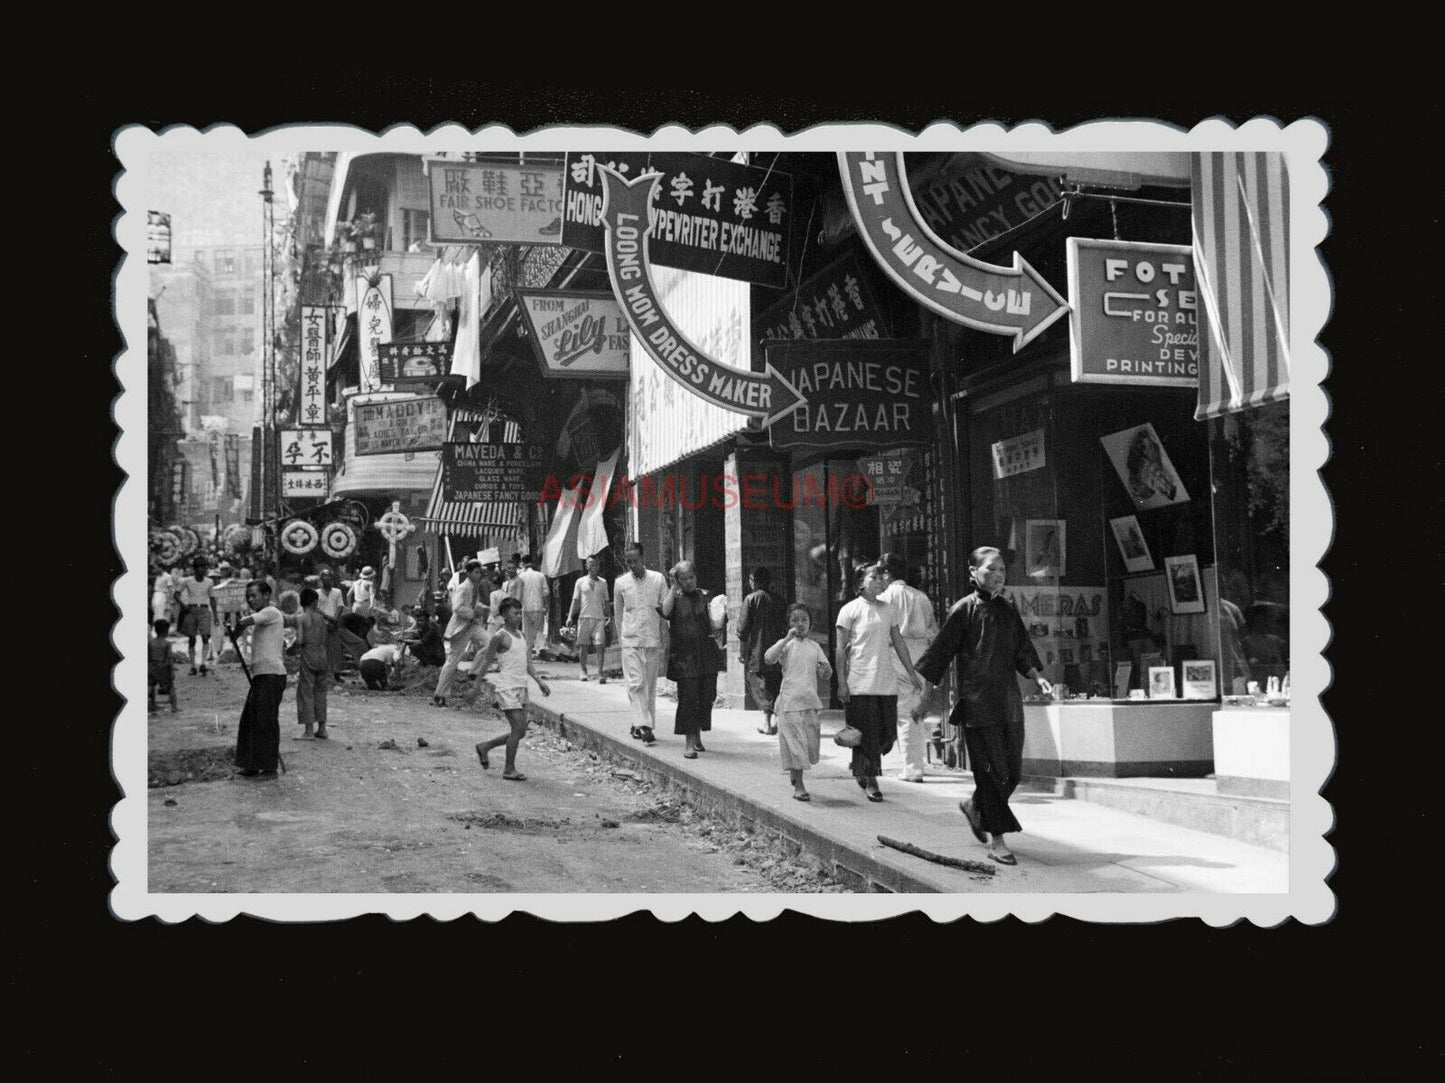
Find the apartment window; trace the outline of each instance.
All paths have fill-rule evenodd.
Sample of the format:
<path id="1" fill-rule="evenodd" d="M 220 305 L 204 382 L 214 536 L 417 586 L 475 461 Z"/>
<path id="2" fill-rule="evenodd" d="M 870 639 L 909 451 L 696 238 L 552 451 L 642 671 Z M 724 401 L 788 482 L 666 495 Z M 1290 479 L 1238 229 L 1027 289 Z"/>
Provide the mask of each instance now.
<path id="1" fill-rule="evenodd" d="M 217 250 L 215 254 L 215 270 L 218 275 L 234 275 L 236 271 L 236 258 L 234 250 Z"/>
<path id="2" fill-rule="evenodd" d="M 227 316 L 234 315 L 236 311 L 236 296 L 234 291 L 228 290 L 220 290 L 215 293 L 214 309 L 215 315 Z"/>
<path id="3" fill-rule="evenodd" d="M 403 249 L 408 252 L 413 251 L 413 245 L 417 246 L 418 251 L 427 243 L 428 237 L 430 216 L 427 210 L 402 209 Z"/>
<path id="4" fill-rule="evenodd" d="M 242 327 L 239 333 L 239 353 L 243 355 L 249 355 L 255 353 L 255 329 L 252 327 Z"/>
<path id="5" fill-rule="evenodd" d="M 236 343 L 234 330 L 227 328 L 217 328 L 214 333 L 214 351 L 216 355 L 227 355 L 236 353 Z"/>

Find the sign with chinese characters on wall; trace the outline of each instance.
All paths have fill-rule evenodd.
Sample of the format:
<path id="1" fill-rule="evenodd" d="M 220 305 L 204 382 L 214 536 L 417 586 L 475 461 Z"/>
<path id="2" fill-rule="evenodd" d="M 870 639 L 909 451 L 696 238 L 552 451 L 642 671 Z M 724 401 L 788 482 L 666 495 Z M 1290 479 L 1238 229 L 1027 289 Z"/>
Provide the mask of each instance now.
<path id="1" fill-rule="evenodd" d="M 453 344 L 446 341 L 437 342 L 381 343 L 378 348 L 379 382 L 399 386 L 421 386 L 434 387 L 449 371 Z"/>
<path id="2" fill-rule="evenodd" d="M 910 448 L 900 448 L 885 451 L 858 459 L 859 472 L 868 477 L 872 485 L 872 504 L 882 507 L 905 506 L 917 504 L 921 498 L 921 490 L 915 485 L 908 484 L 920 457 L 920 452 Z M 920 477 L 914 476 L 911 480 L 920 481 Z"/>
<path id="3" fill-rule="evenodd" d="M 542 492 L 548 459 L 546 446 L 538 444 L 499 441 L 495 442 L 448 442 L 442 445 L 442 500 L 456 502 L 535 502 Z"/>
<path id="4" fill-rule="evenodd" d="M 653 224 L 648 250 L 651 263 L 780 288 L 786 286 L 794 183 L 790 174 L 739 164 L 724 158 L 688 153 L 598 153 L 567 154 L 562 244 L 599 253 L 605 251 L 602 180 L 597 166 L 608 165 L 629 181 L 651 171 L 663 174 L 650 213 Z"/>
<path id="5" fill-rule="evenodd" d="M 441 400 L 433 396 L 354 406 L 354 425 L 355 454 L 366 455 L 441 449 L 447 433 L 446 407 Z"/>
<path id="6" fill-rule="evenodd" d="M 467 162 L 448 159 L 427 160 L 431 215 L 429 236 L 432 244 L 517 243 L 532 245 L 556 245 L 562 242 L 563 171 L 560 164 Z"/>
<path id="7" fill-rule="evenodd" d="M 1191 248 L 1184 246 L 1073 237 L 1067 241 L 1072 378 L 1076 382 L 1154 386 L 1197 387 L 1199 374 L 1198 299 Z"/>
<path id="8" fill-rule="evenodd" d="M 870 274 L 863 269 L 856 252 L 851 251 L 801 283 L 795 294 L 790 293 L 755 317 L 753 321 L 755 332 L 763 340 L 816 339 L 878 339 L 891 337 L 891 326 L 876 301 L 870 282 Z"/>
<path id="9" fill-rule="evenodd" d="M 933 438 L 928 343 L 918 340 L 852 340 L 844 342 L 786 342 L 765 344 L 766 360 L 808 400 L 768 428 L 773 448 L 839 448 L 861 445 L 882 449 L 906 445 L 927 445 Z"/>
<path id="10" fill-rule="evenodd" d="M 529 334 L 545 376 L 553 377 L 599 377 L 626 378 L 628 374 L 629 334 L 628 324 L 613 294 L 570 291 L 535 291 L 517 290 L 521 308 L 527 320 Z"/>
<path id="11" fill-rule="evenodd" d="M 327 472 L 320 470 L 282 470 L 282 496 L 288 498 L 326 498 L 328 491 Z"/>
<path id="12" fill-rule="evenodd" d="M 280 444 L 283 467 L 328 467 L 333 465 L 332 432 L 328 429 L 282 430 Z"/>
<path id="13" fill-rule="evenodd" d="M 301 335 L 300 396 L 297 423 L 306 426 L 325 426 L 327 422 L 326 399 L 326 372 L 330 359 L 328 347 L 328 306 L 302 305 L 301 310 Z"/>
<path id="14" fill-rule="evenodd" d="M 1040 469 L 1046 465 L 1043 429 L 1038 429 L 994 443 L 991 447 L 994 476 L 996 480 Z"/>
<path id="15" fill-rule="evenodd" d="M 379 390 L 382 383 L 379 371 L 379 346 L 391 340 L 393 332 L 392 313 L 392 275 L 380 274 L 370 281 L 365 276 L 357 278 L 356 293 L 358 298 L 357 321 L 359 364 L 359 390 L 364 393 Z"/>

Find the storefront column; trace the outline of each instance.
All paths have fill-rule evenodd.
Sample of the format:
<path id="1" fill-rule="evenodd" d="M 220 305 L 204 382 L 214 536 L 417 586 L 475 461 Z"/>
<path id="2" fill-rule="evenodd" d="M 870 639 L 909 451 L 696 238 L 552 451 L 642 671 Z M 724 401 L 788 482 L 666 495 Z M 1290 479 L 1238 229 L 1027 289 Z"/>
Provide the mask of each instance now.
<path id="1" fill-rule="evenodd" d="M 719 676 L 718 687 L 719 704 L 729 708 L 748 707 L 743 669 L 739 656 L 739 643 L 737 627 L 742 601 L 747 592 L 746 575 L 743 562 L 743 511 L 740 501 L 732 506 L 723 508 L 726 570 L 726 589 L 728 608 L 728 624 L 725 653 L 726 670 Z M 740 474 L 737 451 L 725 458 L 724 474 L 737 478 Z"/>

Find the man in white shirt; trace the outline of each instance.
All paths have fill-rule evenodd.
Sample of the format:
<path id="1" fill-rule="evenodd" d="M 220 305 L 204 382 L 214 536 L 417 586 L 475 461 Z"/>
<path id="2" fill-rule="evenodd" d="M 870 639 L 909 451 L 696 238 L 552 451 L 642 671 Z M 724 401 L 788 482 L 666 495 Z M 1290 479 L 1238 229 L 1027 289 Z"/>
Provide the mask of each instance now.
<path id="1" fill-rule="evenodd" d="M 190 673 L 195 676 L 198 664 L 201 675 L 207 674 L 206 653 L 215 615 L 213 584 L 206 574 L 206 564 L 204 558 L 197 558 L 193 564 L 193 575 L 182 580 L 178 592 L 181 614 L 180 633 L 187 637 L 187 655 L 191 660 Z M 201 642 L 201 652 L 198 660 L 195 655 L 195 646 L 198 636 Z"/>
<path id="2" fill-rule="evenodd" d="M 662 651 L 662 624 L 660 608 L 669 590 L 661 573 L 645 568 L 642 545 L 633 542 L 626 548 L 625 559 L 628 571 L 616 579 L 613 595 L 615 626 L 618 630 L 624 676 L 634 717 L 631 736 L 649 745 L 654 743 L 656 683 Z"/>
<path id="3" fill-rule="evenodd" d="M 360 673 L 368 689 L 386 691 L 390 690 L 390 679 L 399 675 L 405 648 L 400 644 L 388 643 L 373 647 L 362 655 L 359 665 Z"/>
<path id="4" fill-rule="evenodd" d="M 279 754 L 279 711 L 286 683 L 286 671 L 283 659 L 285 625 L 296 626 L 297 617 L 284 615 L 271 603 L 271 588 L 265 581 L 254 581 L 248 586 L 246 600 L 253 614 L 239 619 L 234 632 L 253 626 L 251 684 L 239 723 L 235 760 L 241 776 L 249 778 L 273 779 L 277 777 Z"/>
<path id="5" fill-rule="evenodd" d="M 543 632 L 550 591 L 546 576 L 536 569 L 537 558 L 529 553 L 524 559 L 525 566 L 519 576 L 523 623 L 522 628 L 524 639 L 535 657 L 543 644 L 537 643 Z"/>
<path id="6" fill-rule="evenodd" d="M 891 605 L 898 613 L 900 631 L 911 659 L 920 659 L 936 635 L 938 627 L 932 604 L 927 595 L 906 583 L 907 566 L 900 555 L 888 552 L 879 562 L 885 584 L 878 601 Z M 913 708 L 918 704 L 919 692 L 908 680 L 908 672 L 896 656 L 893 660 L 897 682 L 898 741 L 905 761 L 899 778 L 908 782 L 923 782 L 929 724 L 926 720 L 913 720 Z"/>
<path id="7" fill-rule="evenodd" d="M 595 645 L 598 655 L 598 683 L 606 684 L 604 668 L 608 616 L 609 590 L 607 583 L 597 574 L 601 563 L 596 555 L 587 557 L 585 574 L 576 581 L 568 622 L 577 628 L 577 642 L 583 681 L 589 680 L 588 659 L 591 648 Z"/>
<path id="8" fill-rule="evenodd" d="M 450 595 L 451 617 L 444 635 L 446 647 L 446 661 L 441 671 L 432 701 L 434 706 L 442 707 L 446 705 L 445 699 L 466 650 L 474 642 L 485 646 L 486 605 L 481 596 L 482 564 L 473 558 L 467 561 L 464 567 L 466 578 Z"/>

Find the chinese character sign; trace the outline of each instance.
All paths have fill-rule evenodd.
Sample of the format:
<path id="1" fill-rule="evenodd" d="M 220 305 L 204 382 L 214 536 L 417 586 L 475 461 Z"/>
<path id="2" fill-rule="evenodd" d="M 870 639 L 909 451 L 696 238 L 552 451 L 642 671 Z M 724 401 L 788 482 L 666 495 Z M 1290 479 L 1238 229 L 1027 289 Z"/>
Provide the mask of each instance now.
<path id="1" fill-rule="evenodd" d="M 364 392 L 378 391 L 382 384 L 379 371 L 380 344 L 390 342 L 392 337 L 392 275 L 383 274 L 370 281 L 364 276 L 357 279 L 357 328 L 359 352 L 359 391 Z"/>
<path id="2" fill-rule="evenodd" d="M 431 209 L 431 238 L 433 244 L 520 243 L 531 245 L 558 245 L 561 241 L 561 215 L 563 196 L 563 173 L 560 164 L 467 162 L 437 159 L 427 162 Z"/>
<path id="3" fill-rule="evenodd" d="M 302 305 L 301 310 L 301 337 L 300 392 L 297 422 L 304 426 L 323 426 L 327 424 L 326 407 L 326 375 L 329 353 L 327 346 L 328 321 L 326 307 Z"/>
<path id="4" fill-rule="evenodd" d="M 891 328 L 886 315 L 876 303 L 870 281 L 871 274 L 864 269 L 856 253 L 851 251 L 801 283 L 795 294 L 791 291 L 782 299 L 759 314 L 754 321 L 759 337 L 765 340 L 810 339 L 875 339 L 891 337 Z"/>
<path id="5" fill-rule="evenodd" d="M 328 467 L 333 465 L 332 442 L 332 432 L 328 430 L 309 430 L 283 430 L 281 434 L 281 454 L 283 467 Z"/>
<path id="6" fill-rule="evenodd" d="M 649 210 L 652 227 L 648 250 L 651 263 L 781 288 L 786 286 L 794 183 L 790 174 L 735 163 L 725 158 L 686 153 L 598 153 L 567 154 L 565 207 L 561 241 L 570 247 L 604 252 L 603 189 L 599 166 L 610 166 L 629 182 L 650 171 L 662 174 Z"/>
<path id="7" fill-rule="evenodd" d="M 290 498 L 302 497 L 325 498 L 328 492 L 327 474 L 323 471 L 293 469 L 282 470 L 283 497 Z"/>
<path id="8" fill-rule="evenodd" d="M 379 370 L 381 382 L 388 384 L 433 386 L 448 374 L 451 358 L 452 342 L 441 341 L 437 342 L 384 343 L 379 346 Z"/>
<path id="9" fill-rule="evenodd" d="M 994 443 L 991 447 L 994 478 L 1000 479 L 1043 468 L 1046 464 L 1043 429 L 1038 429 Z"/>

